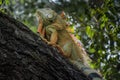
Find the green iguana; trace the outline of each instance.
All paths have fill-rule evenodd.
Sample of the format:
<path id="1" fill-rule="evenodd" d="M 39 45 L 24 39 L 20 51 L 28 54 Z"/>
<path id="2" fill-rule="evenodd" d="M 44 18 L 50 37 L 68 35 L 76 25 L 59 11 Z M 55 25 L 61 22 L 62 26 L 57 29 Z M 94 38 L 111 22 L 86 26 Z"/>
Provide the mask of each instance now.
<path id="1" fill-rule="evenodd" d="M 62 51 L 62 55 L 67 58 L 68 58 L 71 63 L 76 66 L 81 70 L 82 70 L 84 74 L 88 76 L 91 80 L 102 80 L 101 76 L 98 72 L 93 69 L 91 69 L 89 65 L 89 61 L 91 61 L 91 60 L 81 46 L 78 45 L 75 40 L 74 40 L 66 29 L 69 26 L 66 26 L 66 22 L 65 19 L 62 18 L 62 16 L 58 15 L 56 12 L 49 8 L 42 8 L 44 9 L 40 9 L 36 11 L 37 17 L 39 19 L 38 32 L 42 39 L 48 43 L 48 44 L 59 47 L 59 51 L 60 50 Z"/>

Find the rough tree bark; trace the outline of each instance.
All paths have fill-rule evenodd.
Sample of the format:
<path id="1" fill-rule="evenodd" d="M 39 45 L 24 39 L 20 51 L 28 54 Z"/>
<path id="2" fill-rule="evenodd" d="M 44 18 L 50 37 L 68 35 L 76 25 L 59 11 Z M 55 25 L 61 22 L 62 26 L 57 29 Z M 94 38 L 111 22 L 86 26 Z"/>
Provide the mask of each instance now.
<path id="1" fill-rule="evenodd" d="M 39 37 L 30 30 L 23 24 L 8 16 L 4 14 L 0 13 L 0 80 L 88 80 L 88 78 L 79 70 L 68 62 L 64 57 L 60 55 L 59 51 L 57 51 L 54 47 L 50 46 L 49 46 L 41 40 L 40 39 Z"/>

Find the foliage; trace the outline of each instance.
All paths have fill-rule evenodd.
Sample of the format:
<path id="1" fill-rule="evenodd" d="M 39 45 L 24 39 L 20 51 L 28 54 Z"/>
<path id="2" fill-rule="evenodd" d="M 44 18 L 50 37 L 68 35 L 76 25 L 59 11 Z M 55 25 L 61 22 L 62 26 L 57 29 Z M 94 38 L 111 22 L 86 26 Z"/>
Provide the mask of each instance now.
<path id="1" fill-rule="evenodd" d="M 9 0 L 1 0 L 0 3 L 0 11 L 5 12 L 9 14 L 10 12 L 11 16 L 13 16 L 27 25 L 29 25 L 31 29 L 34 29 L 34 33 L 35 32 L 37 24 L 34 14 L 36 10 L 36 9 L 44 7 L 49 7 L 53 9 L 57 12 L 59 13 L 63 10 L 64 10 L 69 18 L 68 17 L 69 22 L 73 24 L 74 26 L 75 31 L 75 35 L 82 41 L 85 46 L 86 50 L 93 60 L 93 67 L 100 70 L 106 80 L 116 80 L 120 79 L 120 35 L 120 1 L 118 0 L 74 0 Z"/>

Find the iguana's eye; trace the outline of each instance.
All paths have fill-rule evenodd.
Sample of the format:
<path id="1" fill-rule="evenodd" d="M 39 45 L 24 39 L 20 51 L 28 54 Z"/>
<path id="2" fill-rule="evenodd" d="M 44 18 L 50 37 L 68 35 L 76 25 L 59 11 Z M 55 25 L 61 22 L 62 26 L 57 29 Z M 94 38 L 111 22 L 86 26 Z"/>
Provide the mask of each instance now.
<path id="1" fill-rule="evenodd" d="M 52 14 L 48 14 L 47 16 L 49 19 L 53 18 L 53 15 Z"/>

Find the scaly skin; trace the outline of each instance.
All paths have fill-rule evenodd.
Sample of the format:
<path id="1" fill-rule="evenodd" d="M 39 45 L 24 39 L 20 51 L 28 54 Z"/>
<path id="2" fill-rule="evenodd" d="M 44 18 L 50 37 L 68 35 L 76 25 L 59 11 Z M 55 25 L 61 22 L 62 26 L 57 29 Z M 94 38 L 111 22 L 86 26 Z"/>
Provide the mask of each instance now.
<path id="1" fill-rule="evenodd" d="M 91 60 L 81 46 L 78 45 L 73 39 L 70 35 L 68 31 L 67 32 L 66 27 L 69 27 L 65 25 L 67 24 L 66 23 L 64 19 L 55 12 L 52 10 L 48 8 L 45 8 L 37 10 L 37 14 L 39 18 L 39 22 L 38 31 L 43 40 L 45 40 L 48 44 L 53 45 L 59 47 L 59 51 L 60 50 L 62 51 L 64 56 L 69 59 L 70 62 L 75 65 L 81 70 L 82 70 L 84 74 L 91 78 L 93 80 L 102 80 L 99 74 L 94 70 L 89 67 L 89 61 L 91 61 Z"/>

